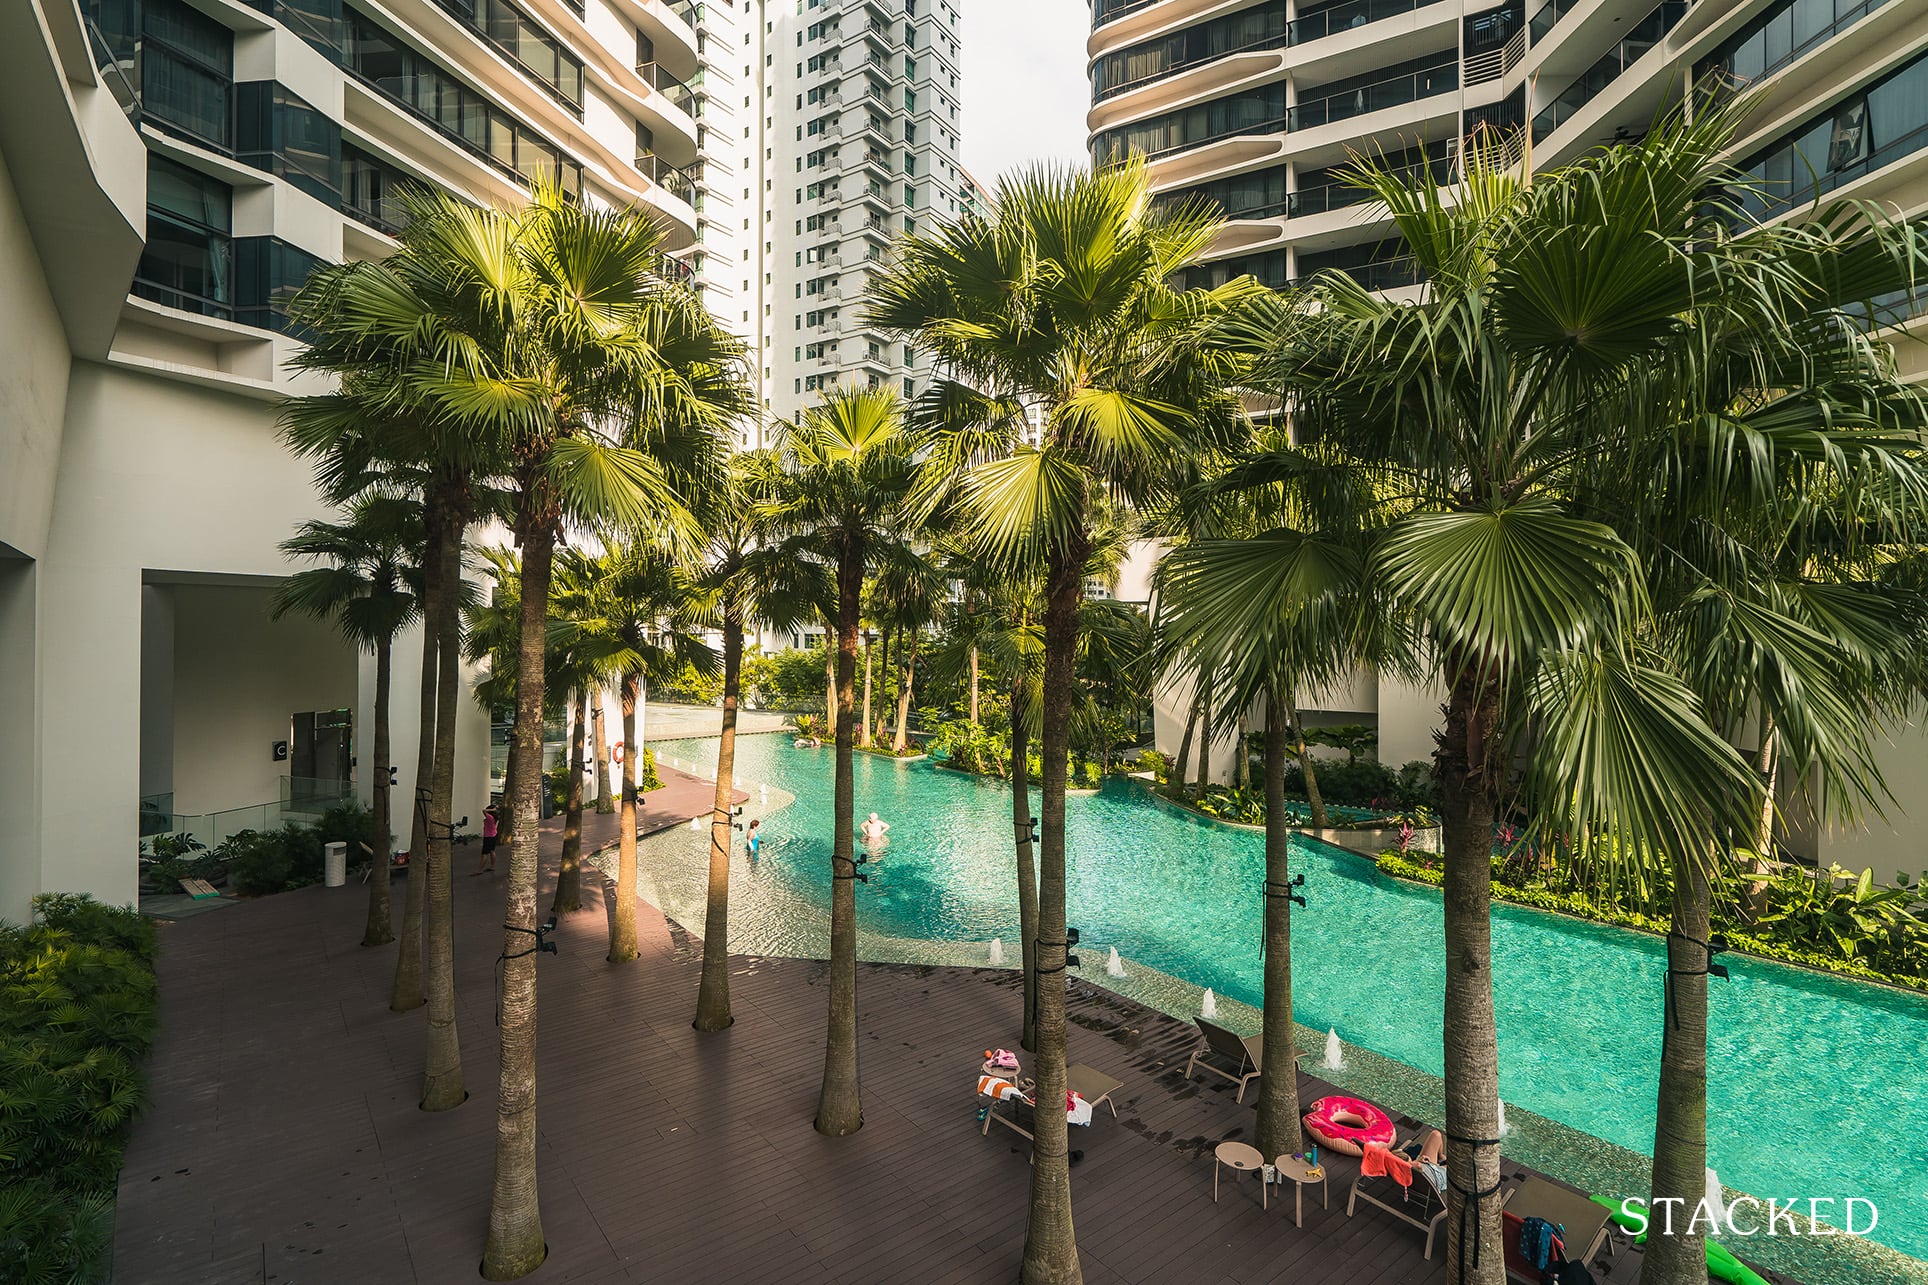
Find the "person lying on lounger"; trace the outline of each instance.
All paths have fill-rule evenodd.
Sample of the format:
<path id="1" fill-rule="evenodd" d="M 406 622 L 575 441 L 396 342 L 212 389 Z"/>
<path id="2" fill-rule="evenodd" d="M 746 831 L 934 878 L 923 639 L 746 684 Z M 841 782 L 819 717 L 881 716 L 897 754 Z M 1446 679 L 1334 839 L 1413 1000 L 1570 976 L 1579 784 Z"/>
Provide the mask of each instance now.
<path id="1" fill-rule="evenodd" d="M 1428 1132 L 1423 1139 L 1415 1137 L 1399 1148 L 1400 1153 L 1412 1161 L 1415 1168 L 1424 1175 L 1439 1192 L 1444 1193 L 1446 1186 L 1446 1171 L 1444 1165 L 1444 1138 L 1439 1130 L 1435 1129 Z"/>

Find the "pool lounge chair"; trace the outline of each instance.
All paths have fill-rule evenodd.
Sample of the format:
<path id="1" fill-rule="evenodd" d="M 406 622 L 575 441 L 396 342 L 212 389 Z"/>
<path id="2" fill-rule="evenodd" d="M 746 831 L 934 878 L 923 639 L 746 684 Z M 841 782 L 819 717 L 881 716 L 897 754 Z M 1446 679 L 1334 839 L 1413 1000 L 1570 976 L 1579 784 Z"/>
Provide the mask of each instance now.
<path id="1" fill-rule="evenodd" d="M 1530 1175 L 1506 1198 L 1504 1212 L 1509 1246 L 1517 1243 L 1520 1221 L 1535 1216 L 1562 1229 L 1560 1236 L 1567 1248 L 1567 1257 L 1579 1263 L 1591 1262 L 1604 1243 L 1611 1253 L 1609 1210 L 1580 1193 L 1554 1183 L 1538 1175 Z M 1538 1273 L 1525 1277 L 1537 1285 Z"/>
<path id="2" fill-rule="evenodd" d="M 1185 1075 L 1189 1080 L 1195 1069 L 1202 1069 L 1236 1084 L 1235 1104 L 1241 1102 L 1245 1087 L 1261 1074 L 1261 1037 L 1255 1036 L 1245 1037 L 1202 1017 L 1193 1019 L 1206 1040 L 1206 1047 L 1194 1052 L 1187 1064 Z M 1225 1066 L 1215 1065 L 1210 1058 L 1215 1058 Z M 1228 1071 L 1223 1066 L 1234 1068 Z"/>
<path id="3" fill-rule="evenodd" d="M 1422 1257 L 1430 1259 L 1432 1250 L 1446 1216 L 1443 1194 L 1414 1166 L 1411 1171 L 1411 1183 L 1402 1187 L 1391 1174 L 1375 1177 L 1359 1176 L 1352 1185 L 1347 1204 L 1347 1217 L 1354 1216 L 1358 1202 L 1363 1201 L 1426 1233 Z M 1431 1130 L 1423 1127 L 1405 1140 L 1409 1144 Z M 1380 1143 L 1369 1143 L 1368 1150 L 1381 1147 Z"/>
<path id="4" fill-rule="evenodd" d="M 1067 1068 L 1068 1089 L 1081 1097 L 1094 1108 L 1102 1104 L 1109 1107 L 1113 1116 L 1117 1118 L 1117 1110 L 1111 1094 L 1123 1087 L 1123 1082 L 1086 1064 L 1074 1064 Z M 981 1125 L 980 1133 L 987 1136 L 991 1122 L 999 1123 L 1028 1139 L 1033 1137 L 1032 1131 L 1024 1127 L 1019 1118 L 1019 1099 L 1010 1099 L 1012 1106 L 1009 1116 L 998 1112 L 998 1102 L 992 1101 Z"/>

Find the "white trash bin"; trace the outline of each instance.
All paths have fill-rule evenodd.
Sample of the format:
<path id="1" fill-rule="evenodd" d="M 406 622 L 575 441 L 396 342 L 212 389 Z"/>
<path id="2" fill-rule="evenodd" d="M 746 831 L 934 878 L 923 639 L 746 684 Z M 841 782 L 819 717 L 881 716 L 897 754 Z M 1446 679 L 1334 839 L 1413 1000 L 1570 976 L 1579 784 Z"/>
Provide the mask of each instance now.
<path id="1" fill-rule="evenodd" d="M 343 840 L 324 844 L 324 882 L 327 887 L 340 887 L 346 884 L 347 844 Z"/>

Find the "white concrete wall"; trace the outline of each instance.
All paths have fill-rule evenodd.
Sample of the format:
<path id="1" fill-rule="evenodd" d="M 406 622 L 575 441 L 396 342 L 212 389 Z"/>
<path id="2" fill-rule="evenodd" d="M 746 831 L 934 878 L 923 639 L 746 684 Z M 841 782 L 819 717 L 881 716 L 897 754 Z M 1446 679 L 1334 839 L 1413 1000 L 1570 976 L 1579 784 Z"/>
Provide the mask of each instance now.
<path id="1" fill-rule="evenodd" d="M 1378 682 L 1378 759 L 1396 770 L 1407 762 L 1421 760 L 1430 763 L 1436 748 L 1435 735 L 1442 722 L 1441 708 L 1445 699 L 1444 690 L 1434 683 L 1412 685 L 1392 676 L 1380 675 Z"/>
<path id="2" fill-rule="evenodd" d="M 1918 708 L 1908 719 L 1878 731 L 1876 757 L 1894 801 L 1883 801 L 1886 818 L 1868 813 L 1858 825 L 1833 824 L 1820 829 L 1813 855 L 1823 867 L 1831 862 L 1851 871 L 1873 868 L 1876 880 L 1891 882 L 1896 873 L 1906 873 L 1912 880 L 1928 869 L 1928 831 L 1920 824 L 1928 815 L 1928 715 Z"/>
<path id="3" fill-rule="evenodd" d="M 38 675 L 41 648 L 37 608 L 38 566 L 26 558 L 0 556 L 0 917 L 20 923 L 27 917 L 32 896 L 43 889 L 41 864 L 40 789 L 43 766 L 40 744 L 43 710 Z"/>
<path id="4" fill-rule="evenodd" d="M 70 359 L 65 335 L 4 155 L 0 155 L 0 298 L 6 301 L 0 309 L 0 541 L 27 555 L 38 556 L 44 547 L 58 465 Z"/>
<path id="5" fill-rule="evenodd" d="M 291 457 L 276 437 L 274 404 L 95 363 L 74 363 L 53 516 L 41 571 L 42 691 L 56 696 L 60 717 L 45 719 L 40 747 L 45 769 L 40 798 L 44 841 L 40 887 L 89 891 L 114 902 L 133 900 L 141 751 L 136 720 L 140 705 L 143 579 L 167 580 L 169 573 L 278 577 L 288 569 L 276 547 L 298 521 L 320 514 L 307 466 Z M 176 785 L 184 781 L 177 745 Z"/>
<path id="6" fill-rule="evenodd" d="M 174 713 L 176 631 L 175 626 L 175 598 L 172 585 L 146 585 L 142 586 L 140 702 L 139 715 L 139 791 L 142 797 L 174 791 L 175 720 Z"/>
<path id="7" fill-rule="evenodd" d="M 199 815 L 278 799 L 280 778 L 290 772 L 290 762 L 274 760 L 273 742 L 288 740 L 294 713 L 357 706 L 357 663 L 352 647 L 327 624 L 304 617 L 270 618 L 271 588 L 183 584 L 168 587 L 174 599 L 173 780 L 176 812 Z"/>

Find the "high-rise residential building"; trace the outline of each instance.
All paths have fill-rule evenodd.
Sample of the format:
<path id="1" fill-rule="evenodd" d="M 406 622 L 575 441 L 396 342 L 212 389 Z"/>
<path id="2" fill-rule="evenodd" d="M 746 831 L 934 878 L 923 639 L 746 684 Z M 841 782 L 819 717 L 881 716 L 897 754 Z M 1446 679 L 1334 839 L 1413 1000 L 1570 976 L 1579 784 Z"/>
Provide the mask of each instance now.
<path id="1" fill-rule="evenodd" d="M 757 25 L 745 33 L 744 136 L 742 286 L 758 341 L 761 396 L 768 417 L 788 418 L 831 387 L 891 387 L 913 397 L 929 378 L 929 357 L 863 324 L 861 299 L 895 236 L 962 210 L 965 179 L 960 163 L 959 0 L 742 0 L 740 14 Z"/>
<path id="2" fill-rule="evenodd" d="M 0 917 L 22 918 L 31 893 L 55 887 L 132 900 L 139 834 L 166 825 L 218 836 L 349 784 L 365 796 L 375 771 L 367 722 L 373 665 L 328 624 L 270 615 L 270 593 L 291 568 L 277 547 L 301 520 L 326 516 L 304 464 L 278 440 L 277 413 L 286 396 L 323 385 L 286 367 L 299 344 L 287 325 L 287 301 L 317 264 L 386 255 L 405 213 L 396 195 L 407 184 L 445 189 L 478 202 L 517 203 L 540 181 L 589 202 L 643 208 L 663 226 L 666 246 L 722 305 L 742 277 L 707 261 L 709 222 L 738 218 L 733 185 L 698 189 L 704 153 L 736 155 L 735 115 L 701 96 L 735 90 L 736 40 L 726 6 L 644 0 L 12 0 L 0 6 L 0 286 L 9 301 L 0 336 L 0 657 Z M 487 782 L 488 717 L 466 698 L 460 710 L 463 774 L 455 809 L 478 823 Z M 412 727 L 419 635 L 396 645 L 394 725 Z M 402 816 L 412 795 L 414 753 L 396 749 Z"/>
<path id="3" fill-rule="evenodd" d="M 1805 204 L 1815 193 L 1880 200 L 1911 214 L 1928 202 L 1928 15 L 1905 0 L 1617 0 L 1351 0 L 1290 6 L 1282 0 L 1092 0 L 1090 134 L 1095 160 L 1137 152 L 1149 158 L 1160 194 L 1209 198 L 1230 222 L 1195 281 L 1217 282 L 1246 272 L 1275 287 L 1325 268 L 1338 268 L 1373 286 L 1394 289 L 1412 283 L 1412 267 L 1360 191 L 1341 182 L 1341 172 L 1355 152 L 1446 179 L 1463 139 L 1483 126 L 1529 132 L 1535 166 L 1559 163 L 1601 143 L 1637 136 L 1696 79 L 1718 73 L 1764 93 L 1733 158 L 1771 185 L 1782 203 Z"/>
<path id="4" fill-rule="evenodd" d="M 1142 153 L 1161 199 L 1209 199 L 1228 221 L 1214 247 L 1186 284 L 1216 284 L 1246 273 L 1275 288 L 1328 268 L 1389 292 L 1414 290 L 1415 272 L 1384 215 L 1340 175 L 1357 153 L 1447 182 L 1468 136 L 1509 137 L 1536 168 L 1565 162 L 1600 144 L 1637 137 L 1696 84 L 1718 77 L 1759 95 L 1731 157 L 1765 186 L 1758 212 L 1780 218 L 1822 198 L 1873 200 L 1897 216 L 1928 216 L 1928 6 L 1906 0 L 1623 0 L 1354 0 L 1288 4 L 1279 0 L 1091 0 L 1089 133 L 1094 161 Z M 1365 672 L 1307 714 L 1333 722 L 1377 722 L 1380 760 L 1396 765 L 1431 756 L 1439 695 Z M 1798 808 L 1785 811 L 1787 845 L 1802 856 L 1890 874 L 1914 858 L 1914 846 L 1878 820 L 1870 830 L 1819 830 Z M 1919 727 L 1895 727 L 1880 759 L 1898 799 L 1928 791 L 1928 761 Z M 1897 361 L 1911 377 L 1928 378 L 1928 291 L 1898 329 Z M 1160 712 L 1161 740 L 1185 718 L 1167 699 Z"/>

